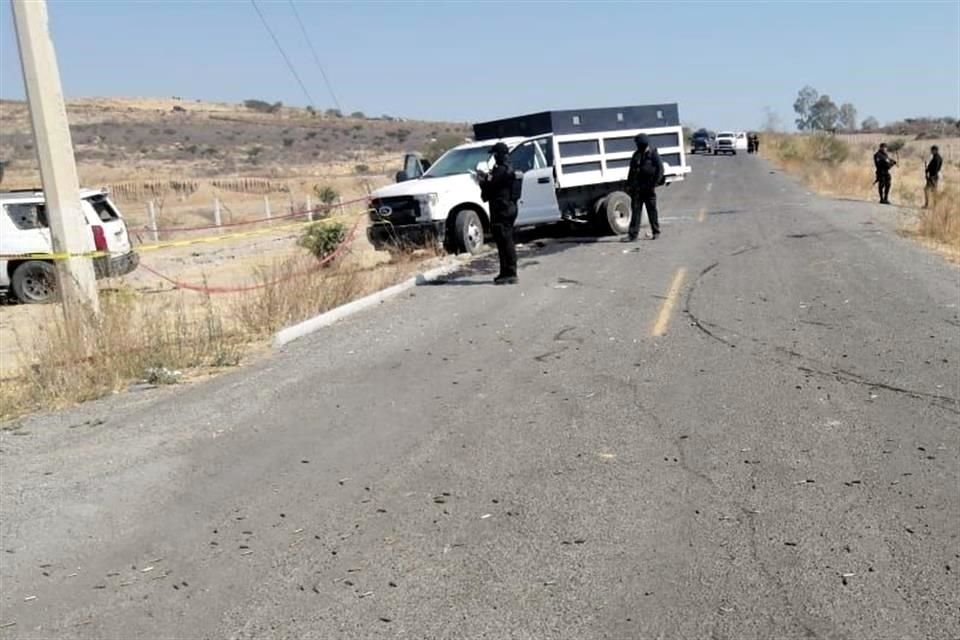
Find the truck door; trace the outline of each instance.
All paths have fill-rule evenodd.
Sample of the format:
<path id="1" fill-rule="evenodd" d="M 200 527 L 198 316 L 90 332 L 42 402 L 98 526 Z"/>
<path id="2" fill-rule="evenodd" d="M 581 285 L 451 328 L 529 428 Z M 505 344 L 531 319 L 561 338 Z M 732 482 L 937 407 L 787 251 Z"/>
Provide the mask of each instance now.
<path id="1" fill-rule="evenodd" d="M 560 220 L 560 214 L 557 201 L 552 162 L 552 150 L 549 137 L 523 142 L 511 153 L 511 163 L 515 170 L 523 172 L 523 182 L 521 196 L 518 206 L 518 214 L 517 225 L 529 225 Z"/>

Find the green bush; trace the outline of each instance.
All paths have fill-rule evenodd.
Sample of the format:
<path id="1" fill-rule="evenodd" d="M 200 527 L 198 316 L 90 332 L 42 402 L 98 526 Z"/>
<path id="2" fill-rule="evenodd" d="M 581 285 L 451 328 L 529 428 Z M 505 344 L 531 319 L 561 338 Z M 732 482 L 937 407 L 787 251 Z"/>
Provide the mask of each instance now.
<path id="1" fill-rule="evenodd" d="M 346 226 L 340 222 L 320 222 L 307 226 L 304 233 L 298 240 L 298 245 L 306 249 L 318 259 L 322 260 L 334 252 L 345 240 L 347 231 Z"/>
<path id="2" fill-rule="evenodd" d="M 320 202 L 325 205 L 332 205 L 339 199 L 339 195 L 337 191 L 328 185 L 321 186 L 319 185 L 315 185 L 313 190 Z"/>
<path id="3" fill-rule="evenodd" d="M 368 165 L 364 164 L 359 164 L 354 166 L 355 173 L 360 174 L 365 174 L 369 173 L 370 169 Z"/>

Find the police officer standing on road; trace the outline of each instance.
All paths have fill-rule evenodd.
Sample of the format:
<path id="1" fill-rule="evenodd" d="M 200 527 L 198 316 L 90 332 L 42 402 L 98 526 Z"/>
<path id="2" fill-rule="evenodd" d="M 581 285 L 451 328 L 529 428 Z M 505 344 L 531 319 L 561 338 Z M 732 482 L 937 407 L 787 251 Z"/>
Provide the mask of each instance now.
<path id="1" fill-rule="evenodd" d="M 936 193 L 939 180 L 939 175 L 943 165 L 942 157 L 939 152 L 938 146 L 935 145 L 931 147 L 931 158 L 925 167 L 925 171 L 926 185 L 924 191 L 924 209 L 932 205 L 936 197 Z"/>
<path id="2" fill-rule="evenodd" d="M 889 199 L 889 194 L 892 183 L 892 179 L 890 169 L 898 163 L 888 156 L 886 143 L 881 143 L 873 158 L 875 166 L 876 178 L 881 204 L 890 204 Z"/>
<path id="3" fill-rule="evenodd" d="M 509 160 L 509 148 L 501 142 L 493 146 L 490 150 L 496 162 L 495 166 L 489 174 L 481 174 L 481 195 L 483 200 L 489 203 L 491 218 L 491 229 L 498 248 L 500 271 L 494 281 L 496 285 L 518 283 L 516 249 L 514 239 L 514 226 L 517 216 L 517 200 L 519 195 L 516 191 L 515 184 L 516 177 Z"/>
<path id="4" fill-rule="evenodd" d="M 627 189 L 631 199 L 631 216 L 627 241 L 634 241 L 638 239 L 642 213 L 642 208 L 645 206 L 651 229 L 651 238 L 656 239 L 660 233 L 655 188 L 664 183 L 664 171 L 662 162 L 656 148 L 651 146 L 646 134 L 638 134 L 635 139 L 637 149 L 631 159 L 627 181 Z"/>

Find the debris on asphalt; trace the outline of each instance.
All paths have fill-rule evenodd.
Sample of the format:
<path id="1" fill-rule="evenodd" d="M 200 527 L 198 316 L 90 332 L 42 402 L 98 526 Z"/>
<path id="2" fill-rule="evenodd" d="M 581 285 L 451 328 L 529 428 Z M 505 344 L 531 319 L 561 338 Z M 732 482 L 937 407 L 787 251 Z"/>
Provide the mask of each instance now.
<path id="1" fill-rule="evenodd" d="M 381 616 L 379 619 L 381 622 L 388 623 L 392 622 L 392 619 L 390 618 Z"/>
<path id="2" fill-rule="evenodd" d="M 141 570 L 140 569 L 141 573 L 147 573 L 153 571 L 155 567 L 153 566 L 149 566 L 145 568 Z"/>
<path id="3" fill-rule="evenodd" d="M 339 485 L 341 485 L 342 486 L 352 478 L 343 478 L 338 481 Z"/>
<path id="4" fill-rule="evenodd" d="M 548 580 L 548 581 L 543 582 L 544 586 L 553 586 L 557 584 L 557 581 L 553 580 Z"/>
<path id="5" fill-rule="evenodd" d="M 14 622 L 9 622 L 1 624 L 0 625 L 0 629 L 3 629 L 12 627 L 16 625 L 18 623 Z"/>
<path id="6" fill-rule="evenodd" d="M 488 519 L 488 518 L 492 517 L 492 514 L 488 513 L 483 515 L 482 515 L 480 519 Z"/>
<path id="7" fill-rule="evenodd" d="M 27 602 L 32 601 L 37 599 L 37 596 L 33 595 L 32 595 L 24 598 L 24 601 Z"/>
<path id="8" fill-rule="evenodd" d="M 368 597 L 370 597 L 374 595 L 374 591 L 368 591 L 357 595 L 361 599 Z"/>

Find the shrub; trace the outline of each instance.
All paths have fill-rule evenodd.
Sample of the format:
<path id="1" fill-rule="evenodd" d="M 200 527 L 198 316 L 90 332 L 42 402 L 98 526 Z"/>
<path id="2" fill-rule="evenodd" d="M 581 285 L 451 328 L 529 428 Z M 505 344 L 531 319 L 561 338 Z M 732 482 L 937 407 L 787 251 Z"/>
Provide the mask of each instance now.
<path id="1" fill-rule="evenodd" d="M 346 225 L 340 222 L 319 222 L 306 227 L 304 234 L 298 239 L 298 245 L 306 249 L 319 260 L 326 258 L 336 250 L 345 240 L 347 232 Z"/>
<path id="2" fill-rule="evenodd" d="M 464 138 L 455 134 L 444 134 L 430 141 L 421 151 L 422 155 L 432 162 L 436 161 L 440 156 L 448 150 L 458 145 L 463 143 Z"/>
<path id="3" fill-rule="evenodd" d="M 895 153 L 900 151 L 904 148 L 905 144 L 905 139 L 896 139 L 888 143 L 888 150 Z"/>
<path id="4" fill-rule="evenodd" d="M 284 147 L 291 147 L 294 143 L 295 142 L 294 138 L 283 138 L 282 142 Z"/>
<path id="5" fill-rule="evenodd" d="M 809 142 L 811 154 L 815 160 L 831 165 L 836 165 L 845 161 L 850 156 L 850 150 L 849 145 L 834 136 L 820 135 L 816 135 L 811 138 Z"/>
<path id="6" fill-rule="evenodd" d="M 369 173 L 370 169 L 369 165 L 363 164 L 358 164 L 354 166 L 355 173 L 360 174 L 365 174 Z"/>
<path id="7" fill-rule="evenodd" d="M 331 205 L 339 200 L 339 195 L 337 191 L 328 185 L 321 186 L 317 184 L 314 188 L 314 192 L 321 203 L 327 205 Z"/>

